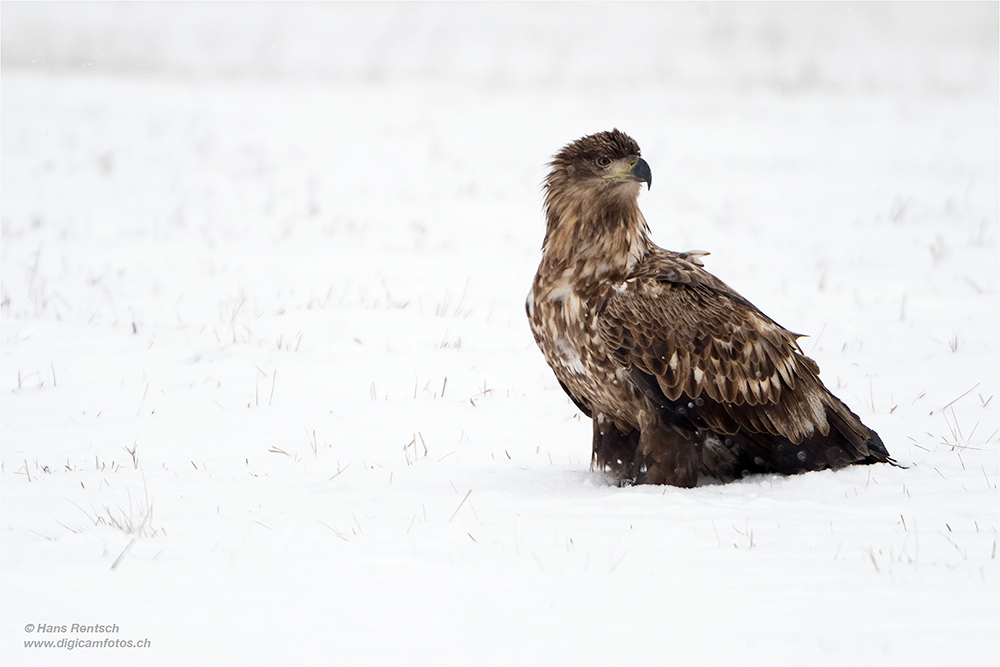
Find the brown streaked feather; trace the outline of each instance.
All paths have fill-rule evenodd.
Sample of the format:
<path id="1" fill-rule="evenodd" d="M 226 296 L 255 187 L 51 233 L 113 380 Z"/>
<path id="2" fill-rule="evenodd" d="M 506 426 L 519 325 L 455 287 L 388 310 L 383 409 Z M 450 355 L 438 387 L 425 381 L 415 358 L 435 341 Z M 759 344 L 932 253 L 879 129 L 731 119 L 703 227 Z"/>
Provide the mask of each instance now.
<path id="1" fill-rule="evenodd" d="M 682 394 L 695 398 L 704 392 L 713 400 L 737 405 L 761 406 L 779 403 L 782 393 L 794 391 L 797 377 L 814 374 L 814 364 L 801 354 L 793 334 L 775 323 L 706 271 L 658 249 L 631 278 L 610 292 L 598 319 L 601 337 L 614 359 L 625 368 L 636 367 L 657 377 L 665 394 L 674 401 Z"/>

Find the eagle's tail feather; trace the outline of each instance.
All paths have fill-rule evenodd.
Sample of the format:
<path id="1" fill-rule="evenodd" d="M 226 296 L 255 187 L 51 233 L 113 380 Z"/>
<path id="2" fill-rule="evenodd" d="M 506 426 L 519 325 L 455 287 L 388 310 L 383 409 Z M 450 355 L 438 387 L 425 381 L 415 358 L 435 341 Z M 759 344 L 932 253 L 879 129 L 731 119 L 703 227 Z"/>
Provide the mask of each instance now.
<path id="1" fill-rule="evenodd" d="M 878 434 L 873 430 L 869 429 L 869 438 L 866 443 L 866 445 L 870 453 L 867 457 L 857 463 L 866 465 L 878 463 L 887 463 L 895 467 L 906 469 L 908 467 L 900 464 L 890 456 L 883 442 Z"/>

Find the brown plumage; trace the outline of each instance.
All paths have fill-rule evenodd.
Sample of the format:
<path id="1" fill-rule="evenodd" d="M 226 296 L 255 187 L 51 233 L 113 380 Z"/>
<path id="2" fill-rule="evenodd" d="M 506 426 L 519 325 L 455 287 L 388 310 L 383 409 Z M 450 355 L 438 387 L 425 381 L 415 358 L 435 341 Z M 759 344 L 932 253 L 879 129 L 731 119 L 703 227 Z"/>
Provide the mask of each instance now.
<path id="1" fill-rule="evenodd" d="M 651 185 L 651 172 L 634 140 L 618 130 L 587 136 L 564 147 L 554 158 L 546 182 L 546 230 L 542 259 L 525 306 L 535 340 L 568 396 L 593 422 L 593 467 L 612 471 L 620 481 L 694 486 L 701 474 L 727 481 L 753 473 L 797 473 L 858 463 L 893 462 L 878 436 L 821 384 L 818 365 L 800 351 L 795 335 L 774 322 L 719 279 L 703 269 L 699 252 L 679 253 L 659 248 L 648 239 L 648 227 L 636 203 L 642 182 Z"/>

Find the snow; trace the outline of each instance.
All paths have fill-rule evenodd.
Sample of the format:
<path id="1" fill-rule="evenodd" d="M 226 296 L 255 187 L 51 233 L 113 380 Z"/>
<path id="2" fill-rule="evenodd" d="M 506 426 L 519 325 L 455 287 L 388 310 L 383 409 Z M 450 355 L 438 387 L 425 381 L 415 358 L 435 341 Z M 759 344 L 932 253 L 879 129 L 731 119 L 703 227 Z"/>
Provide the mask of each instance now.
<path id="1" fill-rule="evenodd" d="M 1000 199 L 997 15 L 996 4 L 677 5 L 673 4 L 4 4 L 2 8 L 2 364 L 0 659 L 4 664 L 994 664 L 998 663 L 998 214 Z M 709 249 L 706 266 L 792 331 L 823 370 L 822 379 L 879 433 L 903 469 L 882 465 L 696 487 L 616 487 L 589 467 L 590 424 L 564 395 L 531 339 L 523 307 L 544 235 L 540 187 L 548 158 L 569 140 L 615 126 L 636 137 L 657 178 L 639 200 L 657 243 L 674 250 Z M 149 648 L 28 648 L 26 641 L 94 638 L 74 632 L 26 632 L 26 625 L 118 624 L 112 639 L 151 641 Z"/>

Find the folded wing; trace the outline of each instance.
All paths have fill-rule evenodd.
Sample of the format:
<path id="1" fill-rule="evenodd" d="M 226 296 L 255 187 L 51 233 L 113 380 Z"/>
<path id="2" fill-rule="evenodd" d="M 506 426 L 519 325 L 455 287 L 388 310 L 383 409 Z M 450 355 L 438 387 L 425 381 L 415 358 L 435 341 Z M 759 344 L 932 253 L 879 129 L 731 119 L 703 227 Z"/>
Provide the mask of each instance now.
<path id="1" fill-rule="evenodd" d="M 867 456 L 871 431 L 821 384 L 818 365 L 803 354 L 796 341 L 797 336 L 776 323 L 719 280 L 679 254 L 664 252 L 653 261 L 645 263 L 642 272 L 611 290 L 599 316 L 599 334 L 612 357 L 629 371 L 635 383 L 651 401 L 681 412 L 695 426 L 723 434 L 761 434 L 761 445 L 777 436 L 797 445 L 806 441 L 828 440 L 833 425 L 837 447 L 845 449 L 844 458 L 854 460 Z"/>

